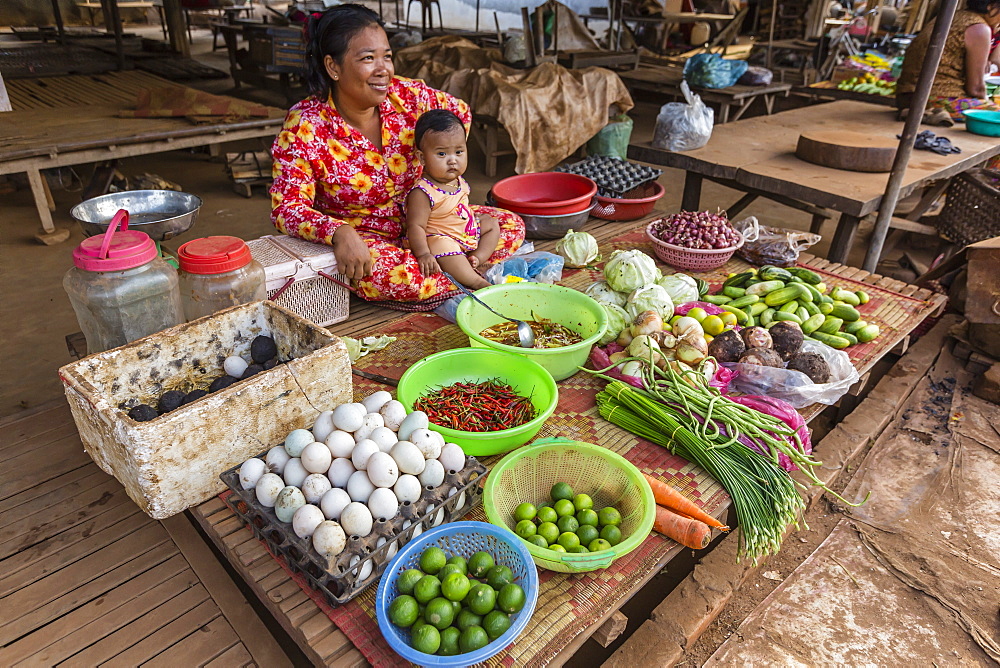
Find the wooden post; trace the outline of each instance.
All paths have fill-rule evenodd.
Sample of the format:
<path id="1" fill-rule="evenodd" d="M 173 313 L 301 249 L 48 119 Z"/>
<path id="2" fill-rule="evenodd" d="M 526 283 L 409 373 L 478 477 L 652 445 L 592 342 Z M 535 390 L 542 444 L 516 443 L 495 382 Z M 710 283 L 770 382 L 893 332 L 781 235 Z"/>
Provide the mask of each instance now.
<path id="1" fill-rule="evenodd" d="M 530 68 L 535 66 L 536 62 L 535 44 L 534 37 L 531 25 L 529 10 L 523 6 L 521 9 L 526 55 L 525 53 L 526 66 Z"/>
<path id="2" fill-rule="evenodd" d="M 544 31 L 544 19 L 542 6 L 538 6 L 535 11 L 535 23 L 534 27 L 535 47 L 536 56 L 544 56 L 545 52 Z"/>
<path id="3" fill-rule="evenodd" d="M 179 0 L 163 0 L 163 3 L 170 44 L 173 50 L 184 57 L 190 57 L 190 42 L 187 35 L 186 28 L 186 21 L 183 10 L 180 4 Z"/>
<path id="4" fill-rule="evenodd" d="M 879 207 L 877 218 L 863 266 L 866 271 L 875 272 L 898 199 L 900 190 L 905 172 L 929 97 L 931 87 L 939 65 L 946 40 L 953 20 L 958 0 L 943 0 L 932 34 L 905 123 L 888 182 Z"/>

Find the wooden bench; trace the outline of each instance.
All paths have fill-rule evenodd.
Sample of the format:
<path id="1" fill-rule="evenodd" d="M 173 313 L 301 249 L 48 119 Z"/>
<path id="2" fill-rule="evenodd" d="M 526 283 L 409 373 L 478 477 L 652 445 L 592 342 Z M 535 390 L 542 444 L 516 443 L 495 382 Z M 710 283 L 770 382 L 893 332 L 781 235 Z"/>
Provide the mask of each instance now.
<path id="1" fill-rule="evenodd" d="M 162 2 L 150 0 L 117 0 L 117 5 L 119 10 L 126 9 L 137 9 L 146 10 L 151 8 L 156 9 L 165 40 L 167 38 L 167 32 Z M 76 6 L 87 10 L 90 24 L 96 26 L 95 19 L 98 11 L 103 11 L 104 7 L 101 1 L 85 0 L 76 2 Z"/>

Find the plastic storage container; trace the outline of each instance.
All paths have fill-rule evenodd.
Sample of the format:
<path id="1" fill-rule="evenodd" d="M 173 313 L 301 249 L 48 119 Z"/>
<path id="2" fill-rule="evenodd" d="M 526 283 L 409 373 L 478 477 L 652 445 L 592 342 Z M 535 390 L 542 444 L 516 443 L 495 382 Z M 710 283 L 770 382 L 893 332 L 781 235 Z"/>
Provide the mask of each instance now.
<path id="1" fill-rule="evenodd" d="M 64 276 L 63 283 L 86 339 L 89 354 L 112 349 L 183 322 L 183 316 L 176 270 L 161 258 L 153 240 L 145 233 L 128 229 L 128 213 L 121 209 L 114 217 L 106 233 L 87 238 L 73 252 L 74 266 Z"/>
<path id="2" fill-rule="evenodd" d="M 185 318 L 189 321 L 212 314 L 229 307 L 267 299 L 265 270 L 252 256 L 248 244 L 237 237 L 227 236 L 213 236 L 185 242 L 178 250 L 180 294 Z"/>

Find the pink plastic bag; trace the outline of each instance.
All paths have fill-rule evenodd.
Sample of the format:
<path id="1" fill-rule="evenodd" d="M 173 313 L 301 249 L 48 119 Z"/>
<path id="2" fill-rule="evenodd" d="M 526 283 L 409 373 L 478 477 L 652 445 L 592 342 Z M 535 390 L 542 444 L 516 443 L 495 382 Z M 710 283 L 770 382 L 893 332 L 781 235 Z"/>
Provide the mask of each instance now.
<path id="1" fill-rule="evenodd" d="M 732 401 L 779 419 L 798 434 L 802 447 L 801 451 L 805 454 L 811 454 L 812 448 L 809 430 L 804 419 L 790 404 L 780 399 L 764 396 L 747 396 L 728 396 Z M 785 454 L 779 454 L 779 462 L 786 471 L 796 471 L 798 467 L 793 464 Z M 740 439 L 745 445 L 759 451 L 759 447 L 752 443 L 744 442 L 744 439 Z"/>

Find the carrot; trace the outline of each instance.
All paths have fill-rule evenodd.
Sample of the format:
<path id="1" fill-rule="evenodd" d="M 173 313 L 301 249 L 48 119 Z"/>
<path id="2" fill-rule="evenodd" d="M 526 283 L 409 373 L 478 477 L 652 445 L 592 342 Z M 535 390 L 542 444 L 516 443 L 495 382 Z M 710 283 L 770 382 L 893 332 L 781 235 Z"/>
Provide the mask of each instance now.
<path id="1" fill-rule="evenodd" d="M 644 475 L 652 489 L 656 503 L 684 515 L 700 521 L 712 527 L 725 531 L 729 531 L 729 527 L 723 524 L 713 517 L 701 510 L 698 506 L 665 483 L 648 475 Z"/>
<path id="2" fill-rule="evenodd" d="M 694 549 L 701 549 L 707 546 L 711 540 L 711 529 L 703 522 L 697 520 L 685 518 L 662 506 L 657 505 L 653 529 L 667 537 L 672 539 L 685 546 Z"/>

